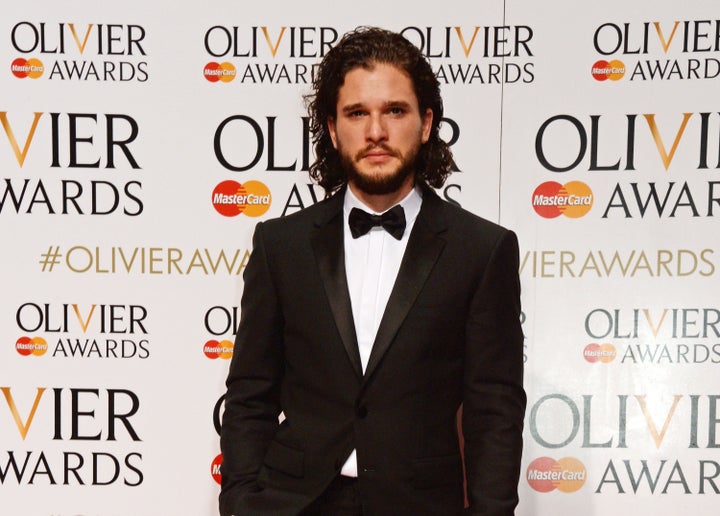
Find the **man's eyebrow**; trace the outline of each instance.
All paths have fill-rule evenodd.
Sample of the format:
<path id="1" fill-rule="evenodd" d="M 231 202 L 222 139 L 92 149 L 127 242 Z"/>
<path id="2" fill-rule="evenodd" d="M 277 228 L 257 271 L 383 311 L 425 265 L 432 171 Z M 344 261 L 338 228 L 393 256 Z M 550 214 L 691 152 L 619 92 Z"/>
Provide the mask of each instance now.
<path id="1" fill-rule="evenodd" d="M 384 109 L 397 107 L 405 109 L 411 109 L 411 104 L 405 101 L 401 100 L 395 101 L 388 101 L 383 104 Z M 355 103 L 344 106 L 341 111 L 344 113 L 349 113 L 355 111 L 364 107 L 363 103 Z"/>
<path id="2" fill-rule="evenodd" d="M 342 110 L 343 113 L 349 113 L 354 111 L 363 107 L 363 103 L 353 103 L 355 104 L 350 104 L 343 107 Z"/>
<path id="3" fill-rule="evenodd" d="M 385 103 L 385 108 L 392 107 L 397 107 L 406 109 L 410 109 L 411 108 L 411 104 L 405 101 L 399 100 L 397 101 L 389 101 Z"/>

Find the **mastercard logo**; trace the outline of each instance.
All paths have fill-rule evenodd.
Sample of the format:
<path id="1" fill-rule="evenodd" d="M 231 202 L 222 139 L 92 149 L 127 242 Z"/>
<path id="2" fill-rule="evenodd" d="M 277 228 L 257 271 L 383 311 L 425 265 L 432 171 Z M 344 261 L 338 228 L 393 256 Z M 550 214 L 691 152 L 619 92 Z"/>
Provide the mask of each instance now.
<path id="1" fill-rule="evenodd" d="M 212 196 L 212 203 L 216 211 L 222 215 L 229 217 L 233 217 L 242 213 L 250 217 L 257 217 L 266 213 L 270 207 L 272 199 L 270 191 L 266 185 L 258 181 L 248 181 L 243 184 L 231 180 L 227 180 L 218 184 L 213 191 Z"/>
<path id="2" fill-rule="evenodd" d="M 589 212 L 593 204 L 593 192 L 585 183 L 578 181 L 572 181 L 563 185 L 556 182 L 545 182 L 538 186 L 532 194 L 532 205 L 537 214 L 545 218 L 555 218 L 562 214 L 571 218 L 581 218 Z"/>
<path id="3" fill-rule="evenodd" d="M 41 356 L 45 354 L 48 348 L 48 345 L 44 338 L 38 337 L 30 338 L 25 336 L 18 339 L 15 346 L 16 350 L 20 355 L 27 356 L 32 355 L 37 356 Z"/>
<path id="4" fill-rule="evenodd" d="M 593 64 L 591 70 L 591 74 L 595 80 L 603 82 L 607 80 L 616 81 L 620 80 L 625 75 L 626 69 L 625 65 L 622 61 L 616 60 L 608 61 L 600 60 Z"/>
<path id="5" fill-rule="evenodd" d="M 228 62 L 219 63 L 215 62 L 210 62 L 204 67 L 203 76 L 210 82 L 230 82 L 235 79 L 237 71 L 234 65 Z"/>
<path id="6" fill-rule="evenodd" d="M 220 485 L 222 480 L 220 468 L 223 460 L 222 454 L 218 454 L 213 460 L 210 468 L 213 479 Z"/>
<path id="7" fill-rule="evenodd" d="M 543 493 L 551 492 L 556 489 L 562 492 L 569 493 L 577 491 L 585 484 L 587 473 L 586 469 L 583 463 L 574 458 L 564 458 L 557 460 L 547 457 L 541 457 L 531 462 L 527 469 L 526 477 L 528 484 L 536 491 Z"/>
<path id="8" fill-rule="evenodd" d="M 206 356 L 211 359 L 216 359 L 220 358 L 226 360 L 232 358 L 234 345 L 232 341 L 224 340 L 219 342 L 216 340 L 210 340 L 205 343 L 203 347 L 203 351 Z"/>
<path id="9" fill-rule="evenodd" d="M 34 79 L 38 78 L 43 75 L 44 69 L 44 65 L 40 60 L 33 58 L 27 60 L 23 58 L 16 58 L 11 64 L 11 70 L 12 74 L 21 79 L 28 77 Z"/>
<path id="10" fill-rule="evenodd" d="M 617 350 L 612 344 L 606 343 L 602 344 L 592 343 L 586 346 L 583 351 L 583 355 L 586 361 L 590 363 L 595 363 L 599 362 L 604 363 L 610 363 L 617 357 Z"/>

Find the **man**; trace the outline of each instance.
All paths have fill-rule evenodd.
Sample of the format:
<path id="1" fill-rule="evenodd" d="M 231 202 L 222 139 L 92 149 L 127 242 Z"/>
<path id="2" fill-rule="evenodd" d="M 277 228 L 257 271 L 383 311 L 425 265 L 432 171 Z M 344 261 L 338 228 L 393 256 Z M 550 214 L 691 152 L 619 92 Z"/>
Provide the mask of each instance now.
<path id="1" fill-rule="evenodd" d="M 440 187 L 451 170 L 452 158 L 437 129 L 443 114 L 438 82 L 419 50 L 398 34 L 372 28 L 347 33 L 320 63 L 310 107 L 317 159 L 310 172 L 331 197 L 296 214 L 256 225 L 253 252 L 245 271 L 240 323 L 228 378 L 221 441 L 223 458 L 220 503 L 222 515 L 364 514 L 369 515 L 460 514 L 463 510 L 463 467 L 456 422 L 458 407 L 463 406 L 464 461 L 470 514 L 512 515 L 517 502 L 525 396 L 523 389 L 517 242 L 513 233 L 441 200 L 430 187 Z"/>

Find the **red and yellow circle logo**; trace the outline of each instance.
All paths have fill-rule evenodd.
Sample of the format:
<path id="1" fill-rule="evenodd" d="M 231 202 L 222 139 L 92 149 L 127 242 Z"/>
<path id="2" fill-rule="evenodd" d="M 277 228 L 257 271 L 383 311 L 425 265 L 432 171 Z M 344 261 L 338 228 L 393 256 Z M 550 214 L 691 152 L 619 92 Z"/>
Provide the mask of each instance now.
<path id="1" fill-rule="evenodd" d="M 33 58 L 30 59 L 18 58 L 11 63 L 11 71 L 14 76 L 22 79 L 28 77 L 34 79 L 38 78 L 44 74 L 44 65 L 40 60 Z"/>
<path id="2" fill-rule="evenodd" d="M 557 460 L 547 457 L 541 457 L 531 462 L 527 469 L 526 476 L 528 484 L 536 491 L 543 493 L 551 492 L 556 489 L 562 492 L 569 493 L 577 491 L 584 485 L 587 475 L 586 469 L 583 463 L 576 459 L 567 457 Z"/>
<path id="3" fill-rule="evenodd" d="M 617 350 L 612 344 L 606 343 L 603 344 L 591 343 L 584 348 L 583 355 L 586 361 L 590 363 L 595 363 L 599 362 L 604 363 L 610 363 L 617 357 Z"/>
<path id="4" fill-rule="evenodd" d="M 16 350 L 20 355 L 27 356 L 32 355 L 37 356 L 41 356 L 45 354 L 48 348 L 47 342 L 41 337 L 35 337 L 31 338 L 24 336 L 16 340 Z"/>
<path id="5" fill-rule="evenodd" d="M 218 184 L 213 191 L 212 196 L 212 202 L 216 211 L 222 215 L 229 217 L 233 217 L 243 213 L 250 217 L 257 217 L 266 213 L 270 207 L 272 199 L 270 191 L 266 185 L 258 181 L 248 181 L 243 184 L 231 180 L 227 180 Z"/>
<path id="6" fill-rule="evenodd" d="M 214 360 L 220 358 L 226 360 L 232 358 L 233 353 L 234 343 L 227 340 L 220 341 L 214 340 L 209 340 L 204 344 L 203 349 L 204 354 L 209 358 Z"/>
<path id="7" fill-rule="evenodd" d="M 218 454 L 214 459 L 211 464 L 211 474 L 214 480 L 219 484 L 221 484 L 222 480 L 220 468 L 223 460 L 222 454 Z"/>
<path id="8" fill-rule="evenodd" d="M 571 218 L 581 218 L 589 212 L 593 204 L 593 192 L 585 183 L 578 181 L 572 181 L 563 185 L 556 182 L 545 182 L 538 186 L 532 194 L 532 205 L 537 214 L 545 218 L 555 218 L 562 214 Z"/>
<path id="9" fill-rule="evenodd" d="M 210 62 L 204 67 L 203 76 L 210 82 L 230 82 L 235 79 L 237 73 L 234 64 L 227 62 L 220 63 L 214 62 Z"/>
<path id="10" fill-rule="evenodd" d="M 594 79 L 598 81 L 604 81 L 608 80 L 615 81 L 622 79 L 626 72 L 625 64 L 619 60 L 605 61 L 607 60 L 600 60 L 593 64 L 591 69 L 591 73 Z"/>

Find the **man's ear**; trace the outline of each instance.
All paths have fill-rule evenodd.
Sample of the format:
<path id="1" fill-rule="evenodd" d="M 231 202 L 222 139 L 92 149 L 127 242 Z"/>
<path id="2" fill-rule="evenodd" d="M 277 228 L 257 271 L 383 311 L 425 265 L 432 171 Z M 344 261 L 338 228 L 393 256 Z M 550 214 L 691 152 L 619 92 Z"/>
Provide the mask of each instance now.
<path id="1" fill-rule="evenodd" d="M 431 108 L 427 108 L 422 118 L 422 129 L 421 140 L 424 145 L 429 139 L 431 131 L 433 118 L 433 112 Z"/>
<path id="2" fill-rule="evenodd" d="M 333 146 L 337 151 L 337 146 L 336 129 L 335 120 L 333 116 L 328 116 L 327 121 L 327 126 L 330 137 L 332 141 Z"/>

